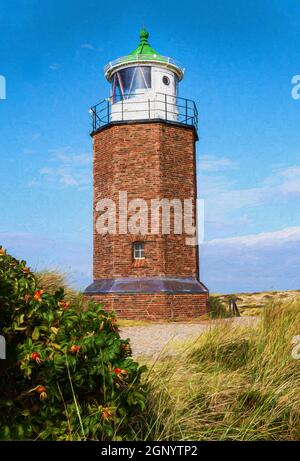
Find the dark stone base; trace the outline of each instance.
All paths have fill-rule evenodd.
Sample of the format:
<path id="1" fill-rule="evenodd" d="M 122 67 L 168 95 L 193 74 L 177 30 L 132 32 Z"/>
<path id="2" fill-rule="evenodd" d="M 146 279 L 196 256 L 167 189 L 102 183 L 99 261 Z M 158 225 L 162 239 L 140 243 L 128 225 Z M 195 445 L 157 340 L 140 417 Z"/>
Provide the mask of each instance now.
<path id="1" fill-rule="evenodd" d="M 194 278 L 170 278 L 156 277 L 154 278 L 125 278 L 97 280 L 86 289 L 84 295 L 86 302 L 92 300 L 103 304 L 105 310 L 117 312 L 116 313 L 119 318 L 153 320 L 166 320 L 192 318 L 196 318 L 207 313 L 208 295 L 208 290 L 201 282 Z"/>
<path id="2" fill-rule="evenodd" d="M 129 278 L 125 278 L 103 279 L 95 280 L 92 284 L 87 287 L 85 291 L 86 295 L 110 293 L 121 293 L 125 294 L 134 293 L 162 293 L 177 294 L 182 293 L 191 294 L 208 293 L 208 289 L 198 280 L 195 278 L 156 277 L 134 278 Z"/>

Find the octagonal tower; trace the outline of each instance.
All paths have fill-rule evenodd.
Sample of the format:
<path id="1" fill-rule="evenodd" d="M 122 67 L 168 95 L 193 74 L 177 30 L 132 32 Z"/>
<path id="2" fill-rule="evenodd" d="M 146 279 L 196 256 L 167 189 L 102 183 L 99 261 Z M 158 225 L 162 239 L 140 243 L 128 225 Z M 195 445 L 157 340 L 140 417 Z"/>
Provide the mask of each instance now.
<path id="1" fill-rule="evenodd" d="M 198 247 L 191 232 L 191 223 L 196 227 L 196 174 L 195 143 L 198 139 L 197 132 L 198 114 L 194 101 L 178 97 L 178 87 L 185 70 L 172 59 L 158 54 L 148 43 L 148 32 L 142 28 L 140 35 L 140 43 L 132 53 L 107 64 L 104 71 L 111 88 L 110 96 L 92 108 L 94 159 L 93 169 L 94 177 L 94 256 L 93 265 L 94 281 L 85 291 L 85 296 L 104 303 L 105 307 L 116 311 L 119 317 L 129 318 L 170 319 L 177 317 L 196 317 L 207 311 L 208 290 L 199 280 L 199 260 Z"/>

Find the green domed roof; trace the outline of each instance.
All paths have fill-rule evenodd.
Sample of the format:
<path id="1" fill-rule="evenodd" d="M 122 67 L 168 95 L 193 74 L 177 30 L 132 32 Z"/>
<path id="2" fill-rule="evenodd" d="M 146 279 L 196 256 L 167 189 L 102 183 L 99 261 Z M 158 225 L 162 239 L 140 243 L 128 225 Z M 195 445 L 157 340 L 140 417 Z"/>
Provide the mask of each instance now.
<path id="1" fill-rule="evenodd" d="M 152 61 L 161 61 L 165 62 L 166 60 L 163 56 L 158 53 L 153 49 L 148 41 L 149 36 L 149 32 L 144 28 L 142 28 L 139 34 L 140 38 L 140 42 L 136 49 L 132 51 L 129 55 L 124 58 L 124 61 L 131 61 L 135 59 L 141 59 L 142 56 L 143 58 L 144 59 L 148 59 Z"/>
<path id="2" fill-rule="evenodd" d="M 136 62 L 136 61 L 140 63 L 145 62 L 155 62 L 160 63 L 171 69 L 174 73 L 175 71 L 180 81 L 183 76 L 184 70 L 174 59 L 167 57 L 163 56 L 155 51 L 148 42 L 149 34 L 145 28 L 141 28 L 139 36 L 140 36 L 140 41 L 137 47 L 130 54 L 126 55 L 108 63 L 104 68 L 105 76 L 109 82 L 113 73 L 119 68 L 127 65 L 127 63 L 131 65 Z"/>

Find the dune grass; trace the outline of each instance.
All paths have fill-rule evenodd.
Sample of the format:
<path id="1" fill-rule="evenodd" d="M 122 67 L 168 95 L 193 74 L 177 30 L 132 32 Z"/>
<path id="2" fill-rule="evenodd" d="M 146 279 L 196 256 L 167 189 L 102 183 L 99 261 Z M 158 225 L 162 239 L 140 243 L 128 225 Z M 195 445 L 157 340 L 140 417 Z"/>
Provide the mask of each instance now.
<path id="1" fill-rule="evenodd" d="M 67 275 L 56 271 L 43 270 L 45 271 L 36 272 L 35 274 L 37 282 L 39 288 L 46 291 L 50 294 L 54 294 L 60 287 L 64 288 L 65 292 L 65 297 L 67 301 L 74 302 L 78 301 L 82 295 L 77 291 L 71 288 L 70 288 Z"/>
<path id="2" fill-rule="evenodd" d="M 225 322 L 204 333 L 192 344 L 186 344 L 177 356 L 158 360 L 149 371 L 146 382 L 148 389 L 148 408 L 141 424 L 135 434 L 136 440 L 294 440 L 298 440 L 300 436 L 300 360 L 295 360 L 292 356 L 292 337 L 300 334 L 300 301 L 294 301 L 288 305 L 277 303 L 264 309 L 262 320 L 255 326 L 233 326 L 231 322 Z"/>
<path id="3" fill-rule="evenodd" d="M 242 316 L 247 316 L 260 315 L 260 310 L 265 307 L 267 307 L 270 303 L 284 302 L 288 303 L 292 302 L 296 300 L 300 300 L 300 290 L 291 290 L 287 291 L 258 292 L 249 293 L 223 294 L 212 294 L 210 298 L 218 298 L 227 308 L 229 300 L 233 297 L 237 299 L 237 303 L 239 311 Z"/>

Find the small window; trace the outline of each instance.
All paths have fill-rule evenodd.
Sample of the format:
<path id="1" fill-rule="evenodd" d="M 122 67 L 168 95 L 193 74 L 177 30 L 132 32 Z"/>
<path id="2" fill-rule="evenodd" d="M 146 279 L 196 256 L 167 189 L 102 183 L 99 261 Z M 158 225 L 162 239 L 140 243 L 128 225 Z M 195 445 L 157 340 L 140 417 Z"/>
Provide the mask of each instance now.
<path id="1" fill-rule="evenodd" d="M 169 85 L 170 84 L 170 80 L 168 76 L 163 76 L 162 81 L 163 79 L 163 83 L 166 85 Z"/>
<path id="2" fill-rule="evenodd" d="M 144 243 L 142 242 L 135 242 L 133 245 L 133 258 L 136 259 L 143 259 L 145 258 L 144 253 Z"/>

